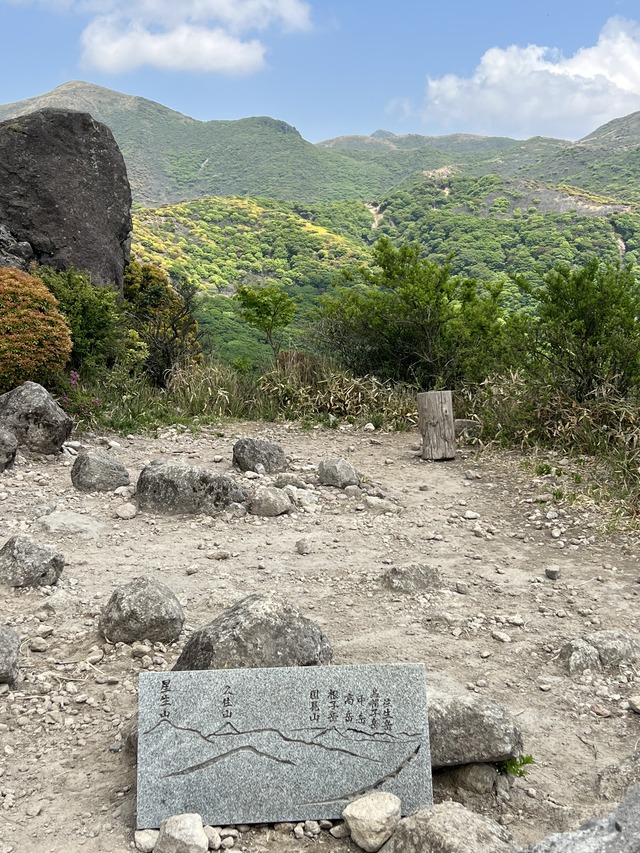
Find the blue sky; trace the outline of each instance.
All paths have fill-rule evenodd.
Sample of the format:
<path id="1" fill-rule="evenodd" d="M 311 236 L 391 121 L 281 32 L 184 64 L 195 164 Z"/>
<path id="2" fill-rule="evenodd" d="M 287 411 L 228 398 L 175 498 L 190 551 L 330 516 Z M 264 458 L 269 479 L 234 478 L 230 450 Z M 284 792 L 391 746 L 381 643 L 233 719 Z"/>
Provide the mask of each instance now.
<path id="1" fill-rule="evenodd" d="M 0 30 L 4 35 L 0 61 L 0 104 L 41 94 L 69 80 L 80 79 L 154 100 L 199 119 L 232 119 L 266 114 L 293 124 L 309 142 L 384 128 L 397 133 L 434 134 L 460 132 L 527 137 L 540 134 L 576 140 L 608 120 L 640 109 L 640 7 L 637 0 L 537 0 L 525 4 L 515 0 L 313 0 L 0 0 Z"/>

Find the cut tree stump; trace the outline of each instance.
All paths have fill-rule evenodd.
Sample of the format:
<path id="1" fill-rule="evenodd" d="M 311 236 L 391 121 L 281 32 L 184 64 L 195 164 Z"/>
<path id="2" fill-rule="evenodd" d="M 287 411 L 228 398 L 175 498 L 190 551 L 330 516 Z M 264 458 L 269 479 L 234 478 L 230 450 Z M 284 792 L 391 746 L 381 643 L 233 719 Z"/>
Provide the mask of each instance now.
<path id="1" fill-rule="evenodd" d="M 417 396 L 417 402 L 419 418 L 419 429 L 423 439 L 422 458 L 436 461 L 454 459 L 456 454 L 455 428 L 454 423 L 451 391 L 420 392 Z"/>

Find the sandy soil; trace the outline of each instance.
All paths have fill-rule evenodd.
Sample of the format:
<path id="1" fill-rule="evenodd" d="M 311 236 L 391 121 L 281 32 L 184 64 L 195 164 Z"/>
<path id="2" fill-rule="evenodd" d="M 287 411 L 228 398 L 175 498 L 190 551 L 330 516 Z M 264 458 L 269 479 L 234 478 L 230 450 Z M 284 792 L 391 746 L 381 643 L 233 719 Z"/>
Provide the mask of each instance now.
<path id="1" fill-rule="evenodd" d="M 97 632 L 98 615 L 114 588 L 135 576 L 147 575 L 168 584 L 186 607 L 189 633 L 247 594 L 278 589 L 324 628 L 334 648 L 334 663 L 425 662 L 432 684 L 458 683 L 507 705 L 524 732 L 525 751 L 536 759 L 526 779 L 517 779 L 508 798 L 456 792 L 467 805 L 502 822 L 521 845 L 610 810 L 631 780 L 640 780 L 638 762 L 630 758 L 640 743 L 640 715 L 629 709 L 627 699 L 640 693 L 640 671 L 629 666 L 605 673 L 570 678 L 558 654 L 563 642 L 594 630 L 614 628 L 637 636 L 640 632 L 639 542 L 633 533 L 607 534 L 604 515 L 595 507 L 562 504 L 552 493 L 576 489 L 568 460 L 553 460 L 553 473 L 538 475 L 520 456 L 463 449 L 455 461 L 434 464 L 422 461 L 416 453 L 418 434 L 391 434 L 236 423 L 204 430 L 198 435 L 168 429 L 155 436 L 120 437 L 114 451 L 135 477 L 149 460 L 163 456 L 230 472 L 233 442 L 247 434 L 279 441 L 297 468 L 316 465 L 325 455 L 346 455 L 366 479 L 404 508 L 399 515 L 373 515 L 356 499 L 322 487 L 317 511 L 273 519 L 150 516 L 142 513 L 125 522 L 114 515 L 123 498 L 110 494 L 83 494 L 72 488 L 68 458 L 19 458 L 14 469 L 0 476 L 0 531 L 3 540 L 23 530 L 63 549 L 68 563 L 56 590 L 9 591 L 0 600 L 0 618 L 22 635 L 22 679 L 13 690 L 0 693 L 0 853 L 122 853 L 131 847 L 135 807 L 135 766 L 121 743 L 123 730 L 136 709 L 136 680 L 142 665 L 128 646 L 110 647 Z M 418 562 L 438 566 L 446 582 L 443 590 L 413 597 L 390 592 L 381 581 L 389 567 Z M 263 827 L 240 836 L 236 850 L 354 850 L 352 843 L 323 834 L 318 841 L 299 841 Z M 37 534 L 38 517 L 54 507 L 86 514 L 104 526 L 98 539 Z M 171 669 L 182 647 L 155 648 L 152 669 Z M 298 555 L 294 543 L 305 535 L 313 542 L 312 554 Z M 85 448 L 104 445 L 105 436 L 80 436 Z M 557 582 L 544 577 L 549 563 L 561 567 Z M 207 556 L 223 548 L 231 555 L 220 561 Z M 492 638 L 494 631 L 508 633 L 511 643 Z M 448 793 L 435 778 L 436 799 Z M 456 582 L 468 584 L 468 594 L 456 592 Z"/>

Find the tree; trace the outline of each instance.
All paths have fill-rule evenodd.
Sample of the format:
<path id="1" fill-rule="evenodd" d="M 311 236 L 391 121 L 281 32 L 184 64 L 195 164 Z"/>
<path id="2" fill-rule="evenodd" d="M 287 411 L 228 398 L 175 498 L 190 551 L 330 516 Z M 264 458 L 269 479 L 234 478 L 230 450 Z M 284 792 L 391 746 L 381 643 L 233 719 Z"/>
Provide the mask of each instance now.
<path id="1" fill-rule="evenodd" d="M 440 265 L 421 257 L 418 244 L 406 244 L 396 249 L 387 237 L 383 237 L 374 245 L 374 266 L 343 272 L 342 283 L 322 299 L 315 334 L 323 349 L 336 357 L 348 368 L 359 374 L 374 373 L 386 379 L 414 382 L 426 389 L 437 387 L 453 387 L 462 380 L 483 380 L 500 351 L 503 329 L 499 304 L 500 285 L 482 290 L 474 280 L 451 277 L 449 264 Z"/>
<path id="2" fill-rule="evenodd" d="M 134 261 L 125 268 L 124 285 L 125 307 L 134 328 L 147 348 L 147 356 L 144 363 L 145 371 L 158 387 L 165 387 L 172 369 L 200 359 L 199 331 L 194 312 L 198 287 L 182 279 L 176 279 L 172 284 L 164 271 L 152 265 L 144 265 Z"/>
<path id="3" fill-rule="evenodd" d="M 534 369 L 547 374 L 550 380 L 559 385 L 577 401 L 583 401 L 600 388 L 605 388 L 623 397 L 640 378 L 640 286 L 631 268 L 604 262 L 594 258 L 578 269 L 558 266 L 546 275 L 542 286 L 535 287 L 523 279 L 515 279 L 523 291 L 532 298 L 537 308 L 537 316 L 531 318 L 529 328 Z"/>
<path id="4" fill-rule="evenodd" d="M 239 285 L 234 296 L 239 305 L 242 318 L 250 325 L 262 332 L 272 350 L 275 360 L 282 345 L 283 335 L 284 330 L 289 326 L 296 312 L 297 298 L 290 296 L 281 286 L 274 284 L 268 284 L 261 287 L 254 287 L 247 285 Z"/>
<path id="5" fill-rule="evenodd" d="M 43 383 L 54 377 L 67 363 L 72 346 L 69 327 L 58 307 L 58 302 L 41 281 L 34 277 L 16 269 L 4 268 L 0 270 L 0 393 L 7 391 L 27 380 Z"/>

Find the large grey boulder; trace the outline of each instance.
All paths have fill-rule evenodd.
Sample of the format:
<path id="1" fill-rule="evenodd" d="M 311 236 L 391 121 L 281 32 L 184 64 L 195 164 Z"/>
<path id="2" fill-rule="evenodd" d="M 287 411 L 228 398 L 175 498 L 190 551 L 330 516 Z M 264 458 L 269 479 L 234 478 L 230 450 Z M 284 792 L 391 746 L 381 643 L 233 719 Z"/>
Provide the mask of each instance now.
<path id="1" fill-rule="evenodd" d="M 250 512 L 255 515 L 265 517 L 275 517 L 290 512 L 294 507 L 292 502 L 288 493 L 282 489 L 274 487 L 264 486 L 259 486 L 256 490 L 250 502 Z"/>
<path id="2" fill-rule="evenodd" d="M 401 819 L 401 799 L 390 792 L 380 791 L 374 791 L 350 803 L 343 812 L 342 816 L 350 832 L 352 840 L 362 849 L 371 853 L 379 850 L 382 846 L 392 835 Z"/>
<path id="3" fill-rule="evenodd" d="M 426 807 L 401 820 L 393 836 L 381 849 L 381 853 L 516 853 L 517 849 L 510 841 L 508 833 L 498 824 L 467 809 L 459 803 L 449 801 L 433 806 Z"/>
<path id="4" fill-rule="evenodd" d="M 20 639 L 17 633 L 7 626 L 0 624 L 0 683 L 4 683 L 13 684 L 17 680 L 19 672 L 19 659 Z"/>
<path id="5" fill-rule="evenodd" d="M 640 639 L 616 630 L 602 630 L 570 641 L 561 649 L 561 659 L 565 661 L 571 674 L 580 674 L 588 669 L 593 670 L 609 669 L 623 664 L 632 665 L 640 660 Z"/>
<path id="6" fill-rule="evenodd" d="M 31 587 L 53 585 L 58 581 L 65 564 L 65 559 L 62 553 L 49 546 L 38 543 L 32 536 L 25 534 L 18 534 L 8 539 L 0 550 L 0 583 L 12 587 Z"/>
<path id="7" fill-rule="evenodd" d="M 425 564 L 408 564 L 397 567 L 392 567 L 383 575 L 383 582 L 386 587 L 395 592 L 411 594 L 436 590 L 442 588 L 443 582 L 440 573 L 436 568 Z"/>
<path id="8" fill-rule="evenodd" d="M 299 614 L 296 608 L 284 599 L 276 596 L 262 596 L 255 594 L 241 600 L 210 623 L 197 631 L 190 637 L 173 669 L 181 670 L 224 669 L 252 667 L 304 666 L 331 663 L 332 650 L 327 638 L 315 623 Z"/>
<path id="9" fill-rule="evenodd" d="M 321 485 L 333 486 L 341 489 L 351 485 L 360 485 L 360 479 L 353 465 L 347 460 L 343 458 L 329 457 L 320 461 L 318 468 L 318 480 Z"/>
<path id="10" fill-rule="evenodd" d="M 243 503 L 247 497 L 231 476 L 215 474 L 204 468 L 196 466 L 187 466 L 171 461 L 157 460 L 152 462 L 143 469 L 138 480 L 137 489 L 138 506 L 143 510 L 169 514 L 191 514 L 195 513 L 214 514 L 233 503 Z"/>
<path id="11" fill-rule="evenodd" d="M 636 785 L 629 790 L 617 810 L 600 820 L 592 820 L 586 823 L 578 830 L 573 832 L 552 834 L 541 841 L 527 847 L 524 853 L 640 853 L 640 785 Z"/>
<path id="12" fill-rule="evenodd" d="M 18 447 L 18 442 L 13 432 L 6 429 L 0 428 L 0 473 L 13 467 Z"/>
<path id="13" fill-rule="evenodd" d="M 76 489 L 86 492 L 101 491 L 112 491 L 121 486 L 129 485 L 130 477 L 126 467 L 118 460 L 103 450 L 93 450 L 79 453 L 74 462 L 71 472 L 71 480 Z"/>
<path id="14" fill-rule="evenodd" d="M 235 443 L 233 449 L 233 464 L 238 466 L 243 471 L 257 471 L 257 465 L 263 465 L 264 473 L 271 474 L 285 471 L 288 467 L 286 456 L 281 446 L 267 440 L 250 438 L 242 438 Z"/>
<path id="15" fill-rule="evenodd" d="M 72 420 L 54 400 L 46 389 L 37 383 L 29 381 L 0 396 L 0 427 L 14 434 L 19 446 L 25 446 L 31 451 L 46 454 L 53 454 L 59 452 L 64 442 L 69 438 L 73 425 Z"/>
<path id="16" fill-rule="evenodd" d="M 500 762 L 522 755 L 523 745 L 522 734 L 509 710 L 498 702 L 472 694 L 456 694 L 429 690 L 429 728 L 432 764 L 434 768 L 482 762 Z"/>
<path id="17" fill-rule="evenodd" d="M 13 245 L 4 247 L 5 265 L 24 266 L 32 259 L 60 270 L 72 267 L 89 271 L 94 284 L 114 284 L 122 290 L 124 268 L 129 259 L 131 226 L 131 194 L 123 157 L 109 129 L 86 113 L 56 109 L 45 109 L 0 123 L 0 161 L 2 165 L 0 185 L 0 225 L 4 226 L 5 244 L 9 233 Z"/>
<path id="18" fill-rule="evenodd" d="M 184 625 L 185 615 L 179 601 L 169 588 L 153 580 L 143 577 L 139 577 L 114 591 L 101 613 L 99 621 L 99 630 L 109 641 L 131 643 L 144 640 L 155 642 L 170 643 L 177 639 Z"/>

